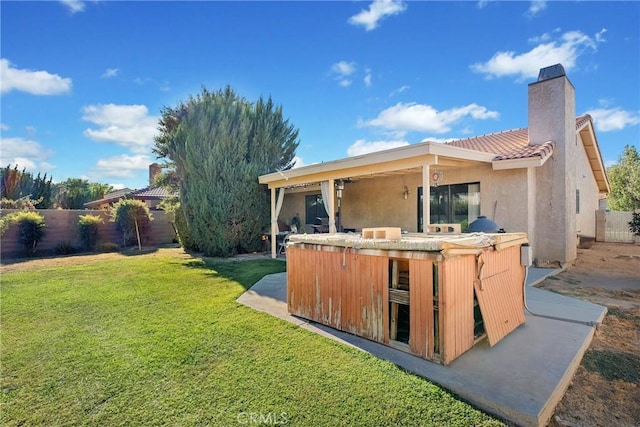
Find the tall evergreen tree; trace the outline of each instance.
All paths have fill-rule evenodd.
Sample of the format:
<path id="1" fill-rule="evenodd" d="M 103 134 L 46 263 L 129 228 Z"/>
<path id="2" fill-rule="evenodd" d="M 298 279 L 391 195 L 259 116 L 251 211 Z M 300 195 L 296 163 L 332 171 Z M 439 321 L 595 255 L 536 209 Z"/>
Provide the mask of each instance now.
<path id="1" fill-rule="evenodd" d="M 155 153 L 173 163 L 179 183 L 180 206 L 175 215 L 183 217 L 175 223 L 185 225 L 190 239 L 189 245 L 203 251 L 208 255 L 225 256 L 257 250 L 261 244 L 260 237 L 269 224 L 269 192 L 259 185 L 257 179 L 260 174 L 290 168 L 298 143 L 298 132 L 288 121 L 283 119 L 282 108 L 274 106 L 272 100 L 265 101 L 261 98 L 255 105 L 242 98 L 228 86 L 223 90 L 213 93 L 203 88 L 201 93 L 174 108 L 165 108 L 160 123 L 160 135 L 156 138 Z"/>

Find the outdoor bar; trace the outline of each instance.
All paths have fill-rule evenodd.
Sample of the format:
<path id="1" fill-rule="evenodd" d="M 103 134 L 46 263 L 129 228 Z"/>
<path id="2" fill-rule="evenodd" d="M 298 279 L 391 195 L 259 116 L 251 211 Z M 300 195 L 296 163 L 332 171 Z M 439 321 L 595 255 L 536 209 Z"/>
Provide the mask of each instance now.
<path id="1" fill-rule="evenodd" d="M 287 300 L 289 313 L 408 352 L 422 358 L 447 365 L 486 336 L 491 347 L 524 322 L 523 282 L 525 273 L 521 261 L 521 246 L 528 244 L 525 233 L 417 234 L 403 234 L 395 227 L 364 228 L 361 233 L 301 234 L 291 235 L 287 246 Z"/>

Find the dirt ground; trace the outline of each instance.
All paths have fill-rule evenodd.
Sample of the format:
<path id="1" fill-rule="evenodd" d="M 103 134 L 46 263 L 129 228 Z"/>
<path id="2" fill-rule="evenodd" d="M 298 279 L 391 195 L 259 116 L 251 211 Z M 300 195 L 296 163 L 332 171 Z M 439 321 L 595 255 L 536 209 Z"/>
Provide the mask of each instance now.
<path id="1" fill-rule="evenodd" d="M 575 263 L 559 274 L 546 279 L 538 287 L 603 305 L 608 306 L 608 313 L 595 335 L 565 395 L 556 410 L 549 425 L 553 427 L 566 426 L 630 426 L 640 427 L 640 245 L 604 243 L 593 243 L 578 250 L 578 257 Z"/>
<path id="2" fill-rule="evenodd" d="M 640 245 L 601 243 L 593 243 L 578 250 L 578 259 L 564 271 L 543 281 L 538 287 L 607 306 L 609 311 L 594 337 L 573 380 L 550 422 L 551 427 L 567 426 L 571 427 L 584 426 L 640 427 Z M 92 262 L 97 259 L 117 258 L 137 254 L 133 252 L 125 255 L 116 253 L 48 258 L 25 261 L 2 261 L 0 273 L 12 271 Z M 174 251 L 176 256 L 189 257 L 180 248 L 164 249 Z M 142 251 L 158 255 L 156 250 Z"/>

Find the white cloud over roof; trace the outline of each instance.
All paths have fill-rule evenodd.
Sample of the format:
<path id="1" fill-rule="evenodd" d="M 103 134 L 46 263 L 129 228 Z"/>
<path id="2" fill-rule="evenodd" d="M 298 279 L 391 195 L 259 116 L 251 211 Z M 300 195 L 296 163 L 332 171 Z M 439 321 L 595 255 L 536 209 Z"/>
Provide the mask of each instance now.
<path id="1" fill-rule="evenodd" d="M 361 11 L 357 14 L 349 18 L 348 22 L 354 25 L 360 25 L 365 27 L 366 31 L 371 31 L 377 27 L 380 20 L 388 16 L 399 14 L 405 11 L 407 7 L 404 2 L 395 0 L 374 0 L 369 6 L 369 8 Z"/>
<path id="2" fill-rule="evenodd" d="M 358 139 L 355 143 L 348 147 L 347 151 L 347 155 L 351 157 L 384 150 L 409 145 L 407 141 L 396 140 L 388 141 L 383 140 L 377 141 L 367 141 L 363 139 Z"/>
<path id="3" fill-rule="evenodd" d="M 413 103 L 399 103 L 380 112 L 376 118 L 361 123 L 361 125 L 368 126 L 379 127 L 386 130 L 399 131 L 410 131 L 431 132 L 440 134 L 451 131 L 453 125 L 466 117 L 478 120 L 495 119 L 499 117 L 499 113 L 494 111 L 489 110 L 485 107 L 473 103 L 466 106 L 453 108 L 440 111 L 429 105 Z"/>
<path id="4" fill-rule="evenodd" d="M 106 158 L 99 159 L 95 167 L 92 171 L 90 175 L 93 179 L 116 178 L 134 178 L 138 172 L 142 170 L 148 170 L 150 164 L 153 163 L 153 159 L 148 155 L 141 154 L 129 156 L 131 155 L 122 154 L 122 155 Z"/>
<path id="5" fill-rule="evenodd" d="M 626 111 L 620 108 L 612 108 L 608 109 L 602 108 L 587 111 L 587 113 L 593 118 L 596 129 L 598 131 L 604 132 L 621 130 L 628 126 L 632 126 L 640 124 L 640 112 L 634 112 Z"/>
<path id="6" fill-rule="evenodd" d="M 488 79 L 499 77 L 513 76 L 520 80 L 536 78 L 540 69 L 550 65 L 561 63 L 567 72 L 576 67 L 578 58 L 585 53 L 597 50 L 597 44 L 605 41 L 603 35 L 607 29 L 603 29 L 595 35 L 591 37 L 579 31 L 568 31 L 556 38 L 553 34 L 545 34 L 534 39 L 539 43 L 527 52 L 519 53 L 511 51 L 499 51 L 489 61 L 472 64 L 470 68 L 474 72 L 485 75 Z"/>
<path id="7" fill-rule="evenodd" d="M 14 90 L 25 92 L 35 95 L 52 95 L 63 94 L 71 91 L 72 86 L 72 82 L 71 78 L 64 78 L 56 74 L 52 74 L 46 71 L 36 71 L 16 68 L 8 59 L 2 58 L 0 61 L 0 83 L 1 93 L 4 94 Z"/>
<path id="8" fill-rule="evenodd" d="M 99 104 L 83 107 L 83 120 L 93 123 L 100 126 L 96 129 L 87 128 L 83 133 L 86 137 L 99 141 L 114 143 L 128 148 L 134 153 L 143 153 L 148 152 L 154 141 L 154 137 L 157 133 L 157 118 L 149 115 L 147 107 L 143 105 L 131 105 Z"/>

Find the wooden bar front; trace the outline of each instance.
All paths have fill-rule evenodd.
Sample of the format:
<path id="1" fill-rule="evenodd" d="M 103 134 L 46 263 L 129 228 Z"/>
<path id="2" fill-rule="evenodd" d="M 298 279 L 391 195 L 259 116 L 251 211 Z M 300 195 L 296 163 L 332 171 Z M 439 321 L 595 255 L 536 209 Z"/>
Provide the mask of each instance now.
<path id="1" fill-rule="evenodd" d="M 287 247 L 287 272 L 288 310 L 292 314 L 396 348 L 426 359 L 448 364 L 473 346 L 480 339 L 487 335 L 492 346 L 524 321 L 524 305 L 522 299 L 522 285 L 524 270 L 520 263 L 520 245 L 497 251 L 492 247 L 482 249 L 480 254 L 466 254 L 446 258 L 438 251 L 375 250 L 304 243 L 295 243 Z"/>

